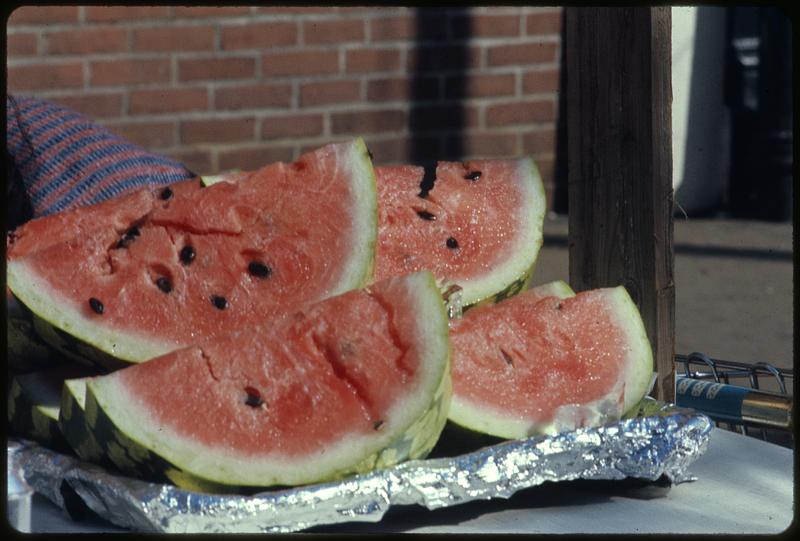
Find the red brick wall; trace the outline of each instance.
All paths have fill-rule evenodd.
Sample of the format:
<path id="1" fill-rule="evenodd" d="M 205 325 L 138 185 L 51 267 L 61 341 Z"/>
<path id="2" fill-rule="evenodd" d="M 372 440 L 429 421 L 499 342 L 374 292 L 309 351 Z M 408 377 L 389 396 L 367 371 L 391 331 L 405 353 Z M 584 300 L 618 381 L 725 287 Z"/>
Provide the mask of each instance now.
<path id="1" fill-rule="evenodd" d="M 363 134 L 379 165 L 434 158 L 505 157 L 532 153 L 549 185 L 553 176 L 559 69 L 561 8 L 519 7 L 426 10 L 419 25 L 411 8 L 311 7 L 186 7 L 26 6 L 12 12 L 7 25 L 8 92 L 46 97 L 89 115 L 113 131 L 153 151 L 180 159 L 199 174 L 253 168 L 274 160 L 291 160 L 305 149 Z"/>

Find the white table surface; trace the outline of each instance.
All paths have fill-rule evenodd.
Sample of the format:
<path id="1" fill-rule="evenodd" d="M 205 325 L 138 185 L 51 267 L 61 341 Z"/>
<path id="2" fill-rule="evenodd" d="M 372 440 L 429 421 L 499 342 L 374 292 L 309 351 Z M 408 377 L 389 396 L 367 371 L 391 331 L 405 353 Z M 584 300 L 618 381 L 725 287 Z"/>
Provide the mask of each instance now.
<path id="1" fill-rule="evenodd" d="M 431 511 L 416 506 L 391 509 L 380 523 L 353 523 L 314 528 L 313 532 L 355 533 L 384 532 L 447 533 L 665 533 L 762 534 L 779 533 L 791 524 L 794 514 L 793 450 L 721 429 L 714 429 L 711 434 L 708 449 L 688 470 L 698 480 L 667 487 L 654 485 L 632 486 L 623 482 L 591 482 L 583 481 L 542 485 L 517 493 L 512 499 L 471 502 L 450 508 Z M 124 530 L 99 519 L 74 522 L 61 510 L 43 497 L 35 495 L 31 516 L 32 532 L 120 532 Z"/>

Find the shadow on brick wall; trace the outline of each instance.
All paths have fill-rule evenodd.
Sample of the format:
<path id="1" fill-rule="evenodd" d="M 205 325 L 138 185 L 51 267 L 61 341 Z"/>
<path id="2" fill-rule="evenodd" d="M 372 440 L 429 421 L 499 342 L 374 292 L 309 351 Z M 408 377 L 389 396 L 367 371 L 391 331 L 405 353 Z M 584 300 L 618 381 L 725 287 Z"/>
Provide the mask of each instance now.
<path id="1" fill-rule="evenodd" d="M 553 211 L 559 214 L 568 214 L 567 142 L 566 123 L 566 68 L 565 53 L 566 33 L 565 9 L 561 14 L 562 19 L 560 40 L 562 45 L 560 52 L 559 63 L 558 106 L 556 126 L 556 146 L 555 150 Z"/>
<path id="2" fill-rule="evenodd" d="M 468 46 L 471 33 L 471 23 L 469 10 L 465 8 L 417 8 L 415 15 L 416 32 L 410 71 L 411 98 L 409 124 L 411 145 L 410 156 L 411 162 L 429 168 L 435 165 L 436 159 L 459 160 L 464 156 L 463 132 L 466 127 L 464 100 L 466 96 L 466 72 L 470 63 Z M 448 33 L 448 25 L 453 34 Z M 445 73 L 442 82 L 440 76 Z"/>

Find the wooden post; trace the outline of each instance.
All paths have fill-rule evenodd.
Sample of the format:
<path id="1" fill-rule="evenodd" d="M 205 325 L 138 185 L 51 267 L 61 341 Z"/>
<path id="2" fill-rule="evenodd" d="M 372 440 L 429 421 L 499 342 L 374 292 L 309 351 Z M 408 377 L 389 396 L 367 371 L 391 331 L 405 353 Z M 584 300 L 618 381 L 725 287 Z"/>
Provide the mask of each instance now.
<path id="1" fill-rule="evenodd" d="M 653 349 L 658 377 L 653 394 L 657 399 L 674 402 L 674 337 L 673 216 L 671 122 L 671 16 L 669 7 L 593 8 L 566 8 L 565 47 L 567 90 L 567 134 L 569 241 L 569 272 L 571 285 L 576 290 L 624 285 L 639 308 Z"/>

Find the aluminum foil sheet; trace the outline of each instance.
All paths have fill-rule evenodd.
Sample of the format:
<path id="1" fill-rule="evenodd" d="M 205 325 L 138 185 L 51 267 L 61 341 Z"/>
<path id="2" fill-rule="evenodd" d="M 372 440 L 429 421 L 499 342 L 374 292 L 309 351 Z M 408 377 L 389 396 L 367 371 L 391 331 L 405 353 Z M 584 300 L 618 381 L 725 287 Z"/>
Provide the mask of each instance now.
<path id="1" fill-rule="evenodd" d="M 389 469 L 372 472 L 340 481 L 265 492 L 250 496 L 205 494 L 119 476 L 66 455 L 59 454 L 27 440 L 8 440 L 9 470 L 16 469 L 33 489 L 67 510 L 66 496 L 77 494 L 90 510 L 112 523 L 135 531 L 178 533 L 219 533 L 288 532 L 345 522 L 378 522 L 391 506 L 417 504 L 431 510 L 476 500 L 511 497 L 517 491 L 544 483 L 582 479 L 622 480 L 626 477 L 654 481 L 665 476 L 672 484 L 694 480 L 687 467 L 705 451 L 713 423 L 703 415 L 645 398 L 636 415 L 604 426 L 500 443 L 456 456 L 410 461 Z"/>

